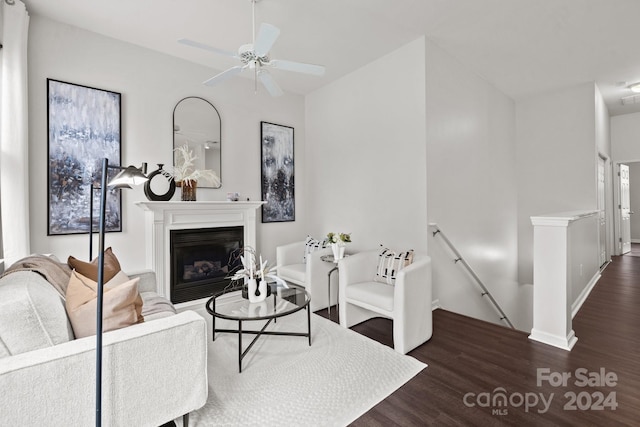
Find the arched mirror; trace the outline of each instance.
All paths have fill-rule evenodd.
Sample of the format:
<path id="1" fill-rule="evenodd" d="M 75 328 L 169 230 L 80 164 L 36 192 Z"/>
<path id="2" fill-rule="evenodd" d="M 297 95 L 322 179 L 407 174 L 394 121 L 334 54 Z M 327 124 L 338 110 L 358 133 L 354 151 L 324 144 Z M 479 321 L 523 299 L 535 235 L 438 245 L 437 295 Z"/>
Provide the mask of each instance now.
<path id="1" fill-rule="evenodd" d="M 221 179 L 221 120 L 217 109 L 209 102 L 202 98 L 196 97 L 187 97 L 178 102 L 173 112 L 174 146 L 174 150 L 185 145 L 195 158 L 193 168 L 199 170 L 213 170 Z M 213 188 L 221 188 L 221 183 L 214 183 L 206 179 L 198 180 L 198 187 Z M 174 166 L 178 166 L 175 161 L 177 157 L 174 151 Z"/>

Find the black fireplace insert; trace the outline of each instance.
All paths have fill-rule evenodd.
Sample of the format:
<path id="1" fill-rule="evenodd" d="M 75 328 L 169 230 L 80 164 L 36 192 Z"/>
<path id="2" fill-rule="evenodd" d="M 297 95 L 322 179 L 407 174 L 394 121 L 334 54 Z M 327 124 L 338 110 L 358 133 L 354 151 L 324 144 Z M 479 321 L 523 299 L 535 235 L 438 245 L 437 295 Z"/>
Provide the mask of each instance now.
<path id="1" fill-rule="evenodd" d="M 243 226 L 170 230 L 170 261 L 171 265 L 170 284 L 171 301 L 173 304 L 209 297 L 215 293 L 224 289 L 230 282 L 229 276 L 242 265 L 237 254 L 242 253 L 244 241 Z"/>

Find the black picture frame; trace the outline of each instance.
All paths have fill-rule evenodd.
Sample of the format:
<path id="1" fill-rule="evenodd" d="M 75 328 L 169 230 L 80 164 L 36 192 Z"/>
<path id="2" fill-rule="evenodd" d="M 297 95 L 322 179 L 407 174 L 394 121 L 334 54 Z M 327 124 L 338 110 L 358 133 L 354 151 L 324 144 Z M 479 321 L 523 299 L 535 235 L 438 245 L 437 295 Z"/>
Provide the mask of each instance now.
<path id="1" fill-rule="evenodd" d="M 107 157 L 110 165 L 121 165 L 121 93 L 51 79 L 47 79 L 48 176 L 47 174 L 48 235 L 84 234 L 89 232 L 90 222 L 90 196 L 94 197 L 93 229 L 98 232 L 99 200 L 102 169 L 102 159 Z M 111 189 L 107 193 L 105 224 L 105 230 L 109 232 L 122 232 L 122 203 L 120 191 Z M 119 170 L 109 170 L 109 179 L 116 175 Z"/>
<path id="2" fill-rule="evenodd" d="M 261 187 L 262 201 L 267 202 L 262 207 L 262 223 L 295 221 L 295 175 L 294 152 L 294 128 L 287 126 L 261 121 Z"/>

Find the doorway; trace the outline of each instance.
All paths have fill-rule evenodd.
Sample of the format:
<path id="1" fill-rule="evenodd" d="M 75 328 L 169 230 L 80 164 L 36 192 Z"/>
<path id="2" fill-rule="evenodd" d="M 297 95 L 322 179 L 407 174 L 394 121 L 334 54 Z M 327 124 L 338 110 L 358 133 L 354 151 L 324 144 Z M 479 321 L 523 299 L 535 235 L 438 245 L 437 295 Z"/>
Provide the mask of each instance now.
<path id="1" fill-rule="evenodd" d="M 615 253 L 618 255 L 628 254 L 632 249 L 632 244 L 640 243 L 640 215 L 635 214 L 635 212 L 640 212 L 640 195 L 636 194 L 634 198 L 634 191 L 637 193 L 640 188 L 640 160 L 617 163 L 617 176 L 618 182 L 616 187 L 617 199 L 615 206 L 617 208 L 616 213 L 616 226 Z"/>
<path id="2" fill-rule="evenodd" d="M 598 185 L 597 189 L 598 203 L 598 213 L 599 217 L 598 220 L 599 228 L 598 232 L 599 236 L 599 263 L 600 267 L 604 266 L 608 261 L 607 252 L 607 224 L 606 201 L 606 165 L 607 159 L 600 155 L 598 157 L 598 168 L 597 173 Z"/>

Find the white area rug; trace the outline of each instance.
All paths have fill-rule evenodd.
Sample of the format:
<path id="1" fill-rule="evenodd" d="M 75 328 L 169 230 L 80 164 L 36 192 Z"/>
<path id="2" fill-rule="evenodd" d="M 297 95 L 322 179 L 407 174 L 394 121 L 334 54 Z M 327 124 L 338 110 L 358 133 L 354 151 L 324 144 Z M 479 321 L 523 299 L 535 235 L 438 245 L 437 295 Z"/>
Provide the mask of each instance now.
<path id="1" fill-rule="evenodd" d="M 189 425 L 198 427 L 213 426 L 343 426 L 352 422 L 428 366 L 412 357 L 400 355 L 392 349 L 316 315 L 311 314 L 312 346 L 305 337 L 261 336 L 243 361 L 243 373 L 238 373 L 238 346 L 237 334 L 217 334 L 215 342 L 209 342 L 208 351 L 209 368 L 208 372 L 209 394 L 206 406 L 191 414 Z M 303 310 L 269 325 L 269 330 L 306 331 L 306 312 Z M 259 322 L 245 322 L 244 328 L 258 329 Z M 251 336 L 243 336 L 244 348 L 250 343 Z M 211 315 L 200 312 L 207 320 L 211 326 Z"/>

